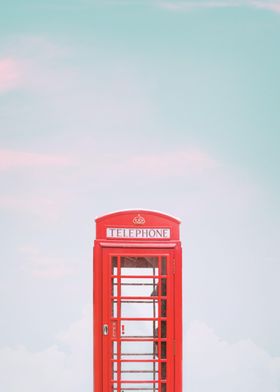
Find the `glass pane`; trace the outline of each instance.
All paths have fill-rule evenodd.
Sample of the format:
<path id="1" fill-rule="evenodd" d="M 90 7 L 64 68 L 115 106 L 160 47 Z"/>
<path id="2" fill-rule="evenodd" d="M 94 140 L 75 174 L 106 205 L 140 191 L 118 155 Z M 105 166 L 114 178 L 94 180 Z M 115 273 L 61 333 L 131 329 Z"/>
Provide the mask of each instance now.
<path id="1" fill-rule="evenodd" d="M 116 319 L 117 315 L 117 300 L 113 300 L 112 303 L 112 317 L 115 317 Z"/>
<path id="2" fill-rule="evenodd" d="M 121 296 L 124 297 L 128 296 L 145 297 L 155 296 L 156 295 L 158 283 L 158 279 L 152 278 L 140 278 L 136 277 L 134 278 L 122 278 L 121 281 Z"/>
<path id="3" fill-rule="evenodd" d="M 163 362 L 162 364 L 161 362 L 161 380 L 166 380 L 166 376 L 167 364 Z"/>
<path id="4" fill-rule="evenodd" d="M 167 341 L 144 341 L 145 339 L 158 338 L 166 339 L 167 320 L 160 320 L 159 317 L 167 317 L 167 298 L 157 298 L 158 296 L 167 297 L 167 256 L 149 256 L 145 257 L 125 256 L 113 256 L 111 260 L 112 272 L 111 287 L 112 303 L 112 318 L 120 317 L 120 320 L 111 320 L 111 337 L 114 341 L 112 345 L 112 391 L 120 392 L 129 391 L 166 391 L 166 383 L 165 385 L 167 367 L 165 362 L 158 363 L 158 359 L 167 359 Z M 158 278 L 159 272 L 163 278 Z M 161 379 L 161 389 L 158 383 Z M 124 320 L 126 317 L 132 320 Z M 126 338 L 130 341 L 122 341 Z M 122 362 L 114 362 L 117 360 Z"/>
<path id="5" fill-rule="evenodd" d="M 159 385 L 155 384 L 155 387 L 143 388 L 135 388 L 132 383 L 129 388 L 124 389 L 124 387 L 122 387 L 121 391 L 119 388 L 118 390 L 116 385 L 115 383 L 115 387 L 113 387 L 112 391 L 117 392 L 125 392 L 132 391 L 130 392 L 141 391 L 151 391 L 155 392 L 159 391 L 158 386 Z M 165 389 L 161 389 L 162 392 L 164 392 L 167 390 Z"/>
<path id="6" fill-rule="evenodd" d="M 117 373 L 118 363 L 114 362 L 112 362 L 112 378 L 113 380 L 117 380 Z M 117 359 L 117 344 L 116 342 L 112 342 L 112 357 L 113 359 Z"/>
<path id="7" fill-rule="evenodd" d="M 150 391 L 159 390 L 153 388 L 153 383 L 122 383 L 121 386 L 121 391 Z M 158 388 L 158 384 L 156 383 L 155 385 L 157 389 Z"/>
<path id="8" fill-rule="evenodd" d="M 165 256 L 164 255 L 161 259 L 161 275 L 167 275 L 167 257 Z"/>
<path id="9" fill-rule="evenodd" d="M 121 257 L 121 275 L 158 275 L 158 257 L 133 257 L 128 256 L 124 257 Z"/>
<path id="10" fill-rule="evenodd" d="M 132 342 L 122 342 L 122 349 L 121 358 L 124 359 L 142 359 L 149 360 L 154 359 L 155 355 L 154 350 L 154 342 L 148 341 L 140 342 L 134 341 Z M 131 357 L 133 356 L 134 358 Z"/>
<path id="11" fill-rule="evenodd" d="M 166 296 L 167 294 L 167 285 L 166 278 L 163 278 L 161 281 L 161 296 Z"/>
<path id="12" fill-rule="evenodd" d="M 125 392 L 132 391 L 130 392 L 141 391 L 151 391 L 155 392 L 159 391 L 158 386 L 158 384 L 155 384 L 155 386 L 144 387 L 138 388 L 140 387 L 136 388 L 134 385 L 136 384 L 130 384 L 128 388 L 127 388 L 123 386 L 122 385 L 121 389 L 117 389 L 117 384 L 115 384 L 115 387 L 113 387 L 112 391 L 117 392 Z M 162 392 L 164 392 L 167 390 L 165 389 L 161 389 Z"/>
<path id="13" fill-rule="evenodd" d="M 158 371 L 156 374 L 155 372 L 156 378 L 154 378 L 154 374 L 152 370 L 150 371 L 148 371 L 143 369 L 141 370 L 135 370 L 124 373 L 123 371 L 122 376 L 122 380 L 125 381 L 136 381 L 134 382 L 141 381 L 158 381 Z"/>
<path id="14" fill-rule="evenodd" d="M 153 321 L 133 320 L 122 320 L 121 323 L 121 333 L 122 337 L 148 337 L 152 338 L 154 335 L 154 325 Z"/>
<path id="15" fill-rule="evenodd" d="M 113 256 L 111 260 L 112 262 L 112 272 L 111 270 L 112 275 L 117 275 L 118 265 L 118 258 L 115 256 Z"/>
<path id="16" fill-rule="evenodd" d="M 161 342 L 161 359 L 166 359 L 166 342 Z"/>
<path id="17" fill-rule="evenodd" d="M 139 371 L 139 373 L 148 374 L 153 374 L 154 371 L 156 375 L 157 373 L 158 375 L 158 363 L 156 362 L 122 362 L 121 365 L 121 371 L 123 375 L 121 379 L 125 380 L 128 373 L 134 372 L 136 375 Z"/>
<path id="18" fill-rule="evenodd" d="M 167 329 L 166 325 L 166 321 L 164 320 L 162 321 L 161 322 L 161 336 L 162 338 L 166 338 L 166 329 Z"/>
<path id="19" fill-rule="evenodd" d="M 166 317 L 167 311 L 167 301 L 165 300 L 161 300 L 161 317 Z"/>
<path id="20" fill-rule="evenodd" d="M 137 317 L 141 318 L 145 317 L 152 318 L 158 317 L 158 301 L 156 300 L 122 300 L 121 303 L 121 317 L 125 318 L 132 317 Z"/>

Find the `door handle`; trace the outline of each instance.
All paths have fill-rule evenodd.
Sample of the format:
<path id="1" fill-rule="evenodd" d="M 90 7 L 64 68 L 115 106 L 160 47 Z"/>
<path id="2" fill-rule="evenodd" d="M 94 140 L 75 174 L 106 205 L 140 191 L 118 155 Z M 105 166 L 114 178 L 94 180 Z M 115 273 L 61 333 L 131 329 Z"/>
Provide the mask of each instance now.
<path id="1" fill-rule="evenodd" d="M 103 327 L 103 335 L 106 336 L 108 335 L 109 331 L 109 329 L 108 324 L 104 324 Z"/>

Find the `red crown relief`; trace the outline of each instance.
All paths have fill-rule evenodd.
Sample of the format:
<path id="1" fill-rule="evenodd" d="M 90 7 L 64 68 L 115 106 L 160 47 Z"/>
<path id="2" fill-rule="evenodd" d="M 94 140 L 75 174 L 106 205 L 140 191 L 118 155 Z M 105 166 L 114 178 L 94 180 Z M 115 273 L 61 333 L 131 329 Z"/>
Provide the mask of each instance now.
<path id="1" fill-rule="evenodd" d="M 145 220 L 139 213 L 135 218 L 134 216 L 133 223 L 133 224 L 138 225 L 143 225 L 145 224 Z"/>

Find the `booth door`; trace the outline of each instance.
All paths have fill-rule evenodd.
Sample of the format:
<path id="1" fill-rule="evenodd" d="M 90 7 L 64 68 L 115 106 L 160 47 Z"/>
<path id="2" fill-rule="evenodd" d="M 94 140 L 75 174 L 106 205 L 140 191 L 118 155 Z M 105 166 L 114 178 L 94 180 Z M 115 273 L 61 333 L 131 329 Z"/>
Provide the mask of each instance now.
<path id="1" fill-rule="evenodd" d="M 103 351 L 102 355 L 103 373 L 103 392 L 149 391 L 174 392 L 174 296 L 174 259 L 172 250 L 122 250 L 104 249 L 103 258 Z"/>

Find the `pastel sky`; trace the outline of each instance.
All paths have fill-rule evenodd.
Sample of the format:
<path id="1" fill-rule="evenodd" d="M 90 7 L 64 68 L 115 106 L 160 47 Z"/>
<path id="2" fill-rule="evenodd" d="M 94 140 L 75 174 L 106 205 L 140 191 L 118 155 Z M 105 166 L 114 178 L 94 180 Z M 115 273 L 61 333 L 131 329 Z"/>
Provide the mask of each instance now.
<path id="1" fill-rule="evenodd" d="M 280 0 L 68 0 L 2 0 L 0 16 L 0 228 L 1 232 L 0 275 L 0 385 L 3 392 L 92 392 L 92 339 L 91 335 L 92 247 L 94 236 L 94 217 L 116 210 L 135 208 L 155 209 L 177 216 L 182 220 L 182 238 L 184 255 L 184 392 L 280 392 L 279 229 L 280 55 Z"/>

